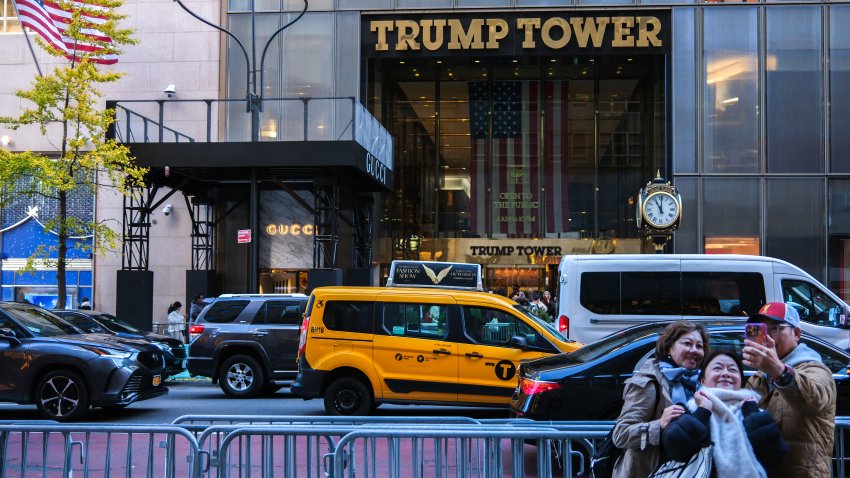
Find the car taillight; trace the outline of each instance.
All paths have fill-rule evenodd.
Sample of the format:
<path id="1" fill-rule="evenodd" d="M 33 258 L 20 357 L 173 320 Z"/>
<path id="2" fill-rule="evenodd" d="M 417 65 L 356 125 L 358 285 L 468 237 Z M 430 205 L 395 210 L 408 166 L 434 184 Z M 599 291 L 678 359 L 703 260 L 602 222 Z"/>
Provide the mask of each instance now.
<path id="1" fill-rule="evenodd" d="M 203 333 L 206 326 L 202 325 L 190 325 L 189 328 L 189 334 L 192 335 L 199 335 Z"/>
<path id="2" fill-rule="evenodd" d="M 539 381 L 523 378 L 520 382 L 520 387 L 524 395 L 528 396 L 537 394 L 548 391 L 559 389 L 561 385 L 555 382 Z"/>
<path id="3" fill-rule="evenodd" d="M 299 341 L 298 352 L 298 357 L 299 362 L 301 357 L 305 355 L 306 347 L 307 332 L 309 325 L 310 317 L 306 315 L 302 322 Z"/>
<path id="4" fill-rule="evenodd" d="M 569 338 L 569 328 L 570 322 L 569 318 L 565 315 L 561 315 L 558 320 L 558 331 L 566 337 Z"/>

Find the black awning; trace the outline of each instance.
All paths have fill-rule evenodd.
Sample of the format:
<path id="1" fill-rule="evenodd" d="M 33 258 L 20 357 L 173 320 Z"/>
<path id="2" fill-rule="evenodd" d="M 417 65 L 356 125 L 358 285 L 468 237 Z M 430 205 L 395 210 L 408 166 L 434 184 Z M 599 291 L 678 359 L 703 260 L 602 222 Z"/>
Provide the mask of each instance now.
<path id="1" fill-rule="evenodd" d="M 319 177 L 336 177 L 340 183 L 364 192 L 379 192 L 393 190 L 393 174 L 355 141 L 283 141 L 279 142 L 235 142 L 205 143 L 192 142 L 170 143 L 124 143 L 136 159 L 139 166 L 151 168 L 150 178 L 161 184 L 174 187 L 180 179 L 172 177 L 166 178 L 164 169 L 167 165 L 172 172 L 190 176 L 202 181 L 221 181 L 250 180 L 252 168 L 258 168 L 282 180 L 312 180 Z"/>

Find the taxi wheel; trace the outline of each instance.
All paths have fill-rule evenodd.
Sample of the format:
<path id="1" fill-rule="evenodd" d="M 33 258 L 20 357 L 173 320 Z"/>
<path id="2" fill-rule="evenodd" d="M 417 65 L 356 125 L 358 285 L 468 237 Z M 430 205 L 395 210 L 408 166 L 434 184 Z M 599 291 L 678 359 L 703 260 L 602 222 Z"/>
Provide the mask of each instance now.
<path id="1" fill-rule="evenodd" d="M 78 374 L 69 370 L 56 370 L 45 375 L 39 382 L 36 388 L 35 401 L 38 409 L 46 418 L 59 421 L 72 421 L 81 418 L 89 408 L 89 396 L 86 384 Z"/>
<path id="2" fill-rule="evenodd" d="M 259 396 L 263 391 L 265 383 L 264 373 L 259 363 L 253 358 L 247 355 L 236 355 L 223 362 L 219 371 L 219 384 L 222 390 L 229 396 L 235 398 L 253 398 Z"/>
<path id="3" fill-rule="evenodd" d="M 360 416 L 369 414 L 373 407 L 373 402 L 370 390 L 367 387 L 361 380 L 349 377 L 343 377 L 334 380 L 326 390 L 324 396 L 324 403 L 326 411 L 329 415 L 349 415 Z"/>

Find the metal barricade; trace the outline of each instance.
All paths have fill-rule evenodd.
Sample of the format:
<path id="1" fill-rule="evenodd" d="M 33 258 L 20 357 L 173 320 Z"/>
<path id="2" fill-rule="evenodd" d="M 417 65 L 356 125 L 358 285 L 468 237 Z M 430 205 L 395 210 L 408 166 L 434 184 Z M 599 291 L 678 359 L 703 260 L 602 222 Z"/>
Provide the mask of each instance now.
<path id="1" fill-rule="evenodd" d="M 198 444 L 193 435 L 180 427 L 164 425 L 153 430 L 150 425 L 107 425 L 85 424 L 72 425 L 48 424 L 18 424 L 0 425 L 0 477 L 33 476 L 58 476 L 109 477 L 113 476 L 159 478 L 195 477 L 200 476 Z"/>
<path id="2" fill-rule="evenodd" d="M 506 425 L 490 425 L 476 427 L 428 429 L 403 428 L 387 429 L 361 429 L 345 435 L 338 443 L 333 458 L 334 478 L 353 477 L 421 477 L 425 476 L 478 478 L 485 477 L 553 477 L 552 443 L 558 441 L 568 442 L 580 440 L 604 438 L 608 431 L 560 431 L 539 426 L 525 427 Z M 564 469 L 564 476 L 573 476 L 570 469 Z M 526 461 L 526 454 L 534 457 Z"/>
<path id="3" fill-rule="evenodd" d="M 194 433 L 198 441 L 202 456 L 202 471 L 207 476 L 220 476 L 223 462 L 220 453 L 221 441 L 230 433 L 247 425 L 267 426 L 286 426 L 290 425 L 311 426 L 334 426 L 340 431 L 349 431 L 361 426 L 396 426 L 400 424 L 442 425 L 449 424 L 478 424 L 478 420 L 468 417 L 409 417 L 387 416 L 354 416 L 350 417 L 334 416 L 231 415 L 230 415 L 185 415 L 175 419 L 172 423 Z M 305 456 L 310 457 L 313 450 L 326 449 L 330 454 L 334 451 L 337 439 L 343 434 L 337 433 L 328 436 L 309 438 L 303 437 L 286 445 L 296 450 L 308 450 Z M 274 448 L 275 443 L 258 443 L 245 436 L 240 436 L 235 445 L 243 459 L 247 453 L 247 462 L 257 461 L 250 458 L 259 445 Z M 314 466 L 302 472 L 309 473 L 319 468 Z"/>

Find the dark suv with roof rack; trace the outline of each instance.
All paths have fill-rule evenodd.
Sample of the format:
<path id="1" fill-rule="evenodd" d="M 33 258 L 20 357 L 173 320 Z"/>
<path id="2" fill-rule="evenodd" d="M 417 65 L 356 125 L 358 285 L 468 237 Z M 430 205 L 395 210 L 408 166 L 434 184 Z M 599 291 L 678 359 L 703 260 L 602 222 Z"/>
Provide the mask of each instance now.
<path id="1" fill-rule="evenodd" d="M 256 397 L 263 393 L 271 393 L 292 382 L 297 374 L 296 360 L 301 323 L 308 297 L 302 294 L 282 294 L 278 295 L 254 294 L 226 294 L 215 299 L 189 327 L 190 338 L 189 355 L 187 366 L 190 375 L 210 377 L 229 396 L 237 398 Z"/>

